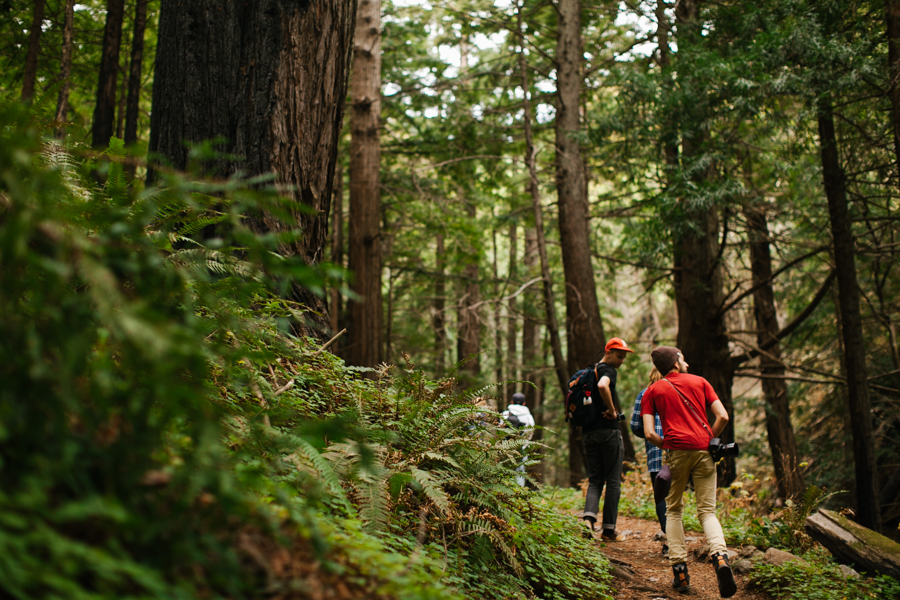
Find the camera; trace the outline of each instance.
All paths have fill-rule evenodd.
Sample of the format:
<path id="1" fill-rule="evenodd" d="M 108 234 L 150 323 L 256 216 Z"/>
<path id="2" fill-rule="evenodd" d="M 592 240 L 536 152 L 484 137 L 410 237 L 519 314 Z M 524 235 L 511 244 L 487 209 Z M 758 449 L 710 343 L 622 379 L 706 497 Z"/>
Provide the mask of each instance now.
<path id="1" fill-rule="evenodd" d="M 709 443 L 708 450 L 714 462 L 718 462 L 721 458 L 728 457 L 737 457 L 739 454 L 739 448 L 737 443 L 723 444 L 719 438 L 714 438 Z"/>
<path id="2" fill-rule="evenodd" d="M 625 421 L 626 419 L 626 415 L 623 413 L 618 413 L 617 416 L 617 420 L 620 421 Z"/>

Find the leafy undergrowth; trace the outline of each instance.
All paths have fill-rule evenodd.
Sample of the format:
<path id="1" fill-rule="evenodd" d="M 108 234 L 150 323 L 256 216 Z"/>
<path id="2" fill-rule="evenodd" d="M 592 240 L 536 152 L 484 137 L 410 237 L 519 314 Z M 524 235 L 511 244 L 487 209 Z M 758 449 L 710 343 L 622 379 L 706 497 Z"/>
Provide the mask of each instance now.
<path id="1" fill-rule="evenodd" d="M 792 600 L 868 599 L 869 598 L 883 600 L 900 599 L 900 584 L 894 579 L 885 575 L 874 577 L 847 577 L 831 559 L 830 554 L 819 547 L 803 555 L 804 562 L 792 561 L 782 565 L 757 564 L 751 574 L 749 580 L 750 585 L 768 592 L 774 598 Z"/>
<path id="2" fill-rule="evenodd" d="M 292 324 L 304 321 L 303 307 L 281 299 L 295 285 L 318 291 L 340 272 L 279 255 L 300 233 L 256 234 L 246 226 L 245 215 L 260 211 L 289 224 L 293 209 L 258 181 L 196 182 L 162 171 L 158 186 L 135 192 L 116 159 L 122 146 L 115 143 L 104 158 L 78 159 L 41 139 L 41 124 L 17 104 L 0 105 L 0 335 L 2 342 L 0 404 L 0 596 L 23 599 L 180 598 L 608 598 L 609 565 L 580 538 L 577 524 L 540 496 L 517 486 L 514 479 L 523 441 L 477 404 L 479 393 L 457 393 L 454 377 L 431 382 L 413 365 L 354 370 L 317 346 L 318 342 L 292 336 Z"/>

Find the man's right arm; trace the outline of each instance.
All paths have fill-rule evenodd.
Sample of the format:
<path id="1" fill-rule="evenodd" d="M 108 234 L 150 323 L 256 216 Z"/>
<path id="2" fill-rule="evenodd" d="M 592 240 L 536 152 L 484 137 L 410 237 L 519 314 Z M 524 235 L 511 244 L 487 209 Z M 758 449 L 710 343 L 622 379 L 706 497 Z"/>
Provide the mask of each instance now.
<path id="1" fill-rule="evenodd" d="M 610 382 L 610 378 L 604 374 L 598 383 L 598 391 L 608 410 L 603 415 L 608 419 L 615 419 L 617 415 L 617 411 L 614 404 L 609 386 Z"/>
<path id="2" fill-rule="evenodd" d="M 663 448 L 663 438 L 658 435 L 655 431 L 655 414 L 643 414 L 642 418 L 644 426 L 645 439 L 650 442 L 655 446 L 659 448 Z"/>

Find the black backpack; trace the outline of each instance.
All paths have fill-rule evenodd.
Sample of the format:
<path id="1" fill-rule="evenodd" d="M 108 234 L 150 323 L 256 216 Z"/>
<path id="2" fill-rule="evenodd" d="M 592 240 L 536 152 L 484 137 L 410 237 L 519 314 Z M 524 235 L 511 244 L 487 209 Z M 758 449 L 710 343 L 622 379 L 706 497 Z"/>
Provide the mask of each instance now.
<path id="1" fill-rule="evenodd" d="M 592 398 L 592 391 L 597 383 L 596 365 L 575 372 L 569 381 L 569 388 L 565 400 L 565 412 L 566 422 L 576 426 L 583 426 L 591 424 L 595 419 L 600 409 L 595 407 L 598 402 L 602 402 L 600 398 Z M 585 404 L 585 398 L 591 398 L 592 403 Z"/>
<path id="2" fill-rule="evenodd" d="M 510 413 L 506 418 L 507 423 L 513 428 L 519 429 L 524 427 L 525 423 L 514 414 Z"/>

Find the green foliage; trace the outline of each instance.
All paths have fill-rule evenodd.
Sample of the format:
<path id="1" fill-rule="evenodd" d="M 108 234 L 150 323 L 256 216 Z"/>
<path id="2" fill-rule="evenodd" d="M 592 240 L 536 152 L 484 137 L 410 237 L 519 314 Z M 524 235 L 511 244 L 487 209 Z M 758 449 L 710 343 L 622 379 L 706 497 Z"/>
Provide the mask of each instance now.
<path id="1" fill-rule="evenodd" d="M 774 519 L 767 516 L 754 520 L 748 535 L 748 542 L 763 548 L 774 547 L 798 554 L 806 553 L 814 547 L 815 543 L 805 531 L 805 523 L 807 518 L 821 505 L 829 498 L 840 492 L 827 493 L 824 489 L 812 485 L 807 487 L 803 497 L 799 503 L 795 503 L 791 500 L 786 500 L 786 508 Z"/>
<path id="2" fill-rule="evenodd" d="M 237 181 L 209 184 L 165 173 L 162 187 L 136 192 L 118 163 L 123 150 L 116 140 L 102 158 L 83 162 L 42 141 L 29 114 L 17 105 L 0 105 L 0 334 L 4 340 L 0 410 L 0 587 L 14 598 L 136 598 L 253 597 L 288 584 L 275 566 L 279 541 L 314 547 L 325 566 L 321 578 L 337 572 L 365 594 L 400 598 L 477 597 L 599 598 L 608 594 L 608 564 L 589 550 L 573 523 L 514 483 L 525 440 L 505 429 L 496 414 L 476 405 L 476 397 L 457 392 L 453 377 L 431 382 L 411 363 L 402 368 L 356 369 L 291 333 L 290 322 L 302 319 L 304 308 L 279 297 L 291 283 L 321 290 L 329 272 L 278 255 L 275 248 L 300 232 L 259 236 L 244 228 L 242 214 L 256 209 L 285 216 L 284 203 L 271 191 Z"/>
<path id="3" fill-rule="evenodd" d="M 770 594 L 775 598 L 790 600 L 830 600 L 837 598 L 856 599 L 861 600 L 870 598 L 882 600 L 900 599 L 900 584 L 894 579 L 885 575 L 872 578 L 855 578 L 844 575 L 837 566 L 828 560 L 826 551 L 810 552 L 803 556 L 805 562 L 791 561 L 781 565 L 757 564 L 748 579 L 749 584 Z"/>

